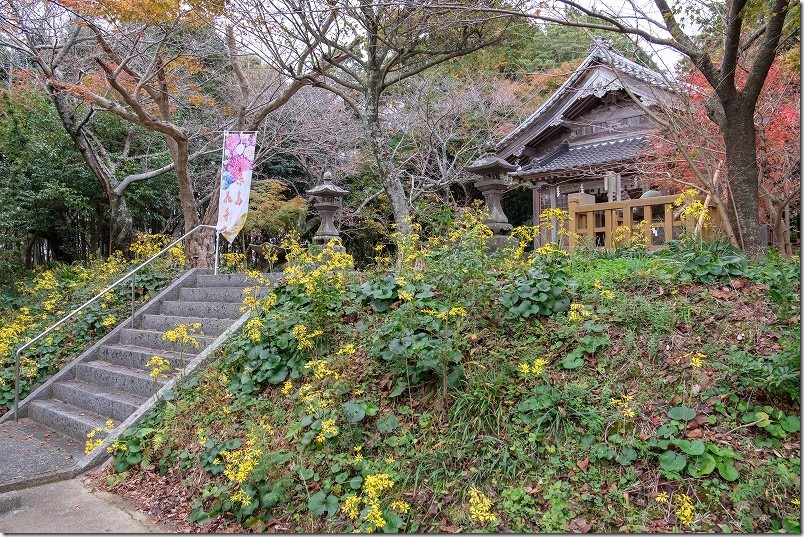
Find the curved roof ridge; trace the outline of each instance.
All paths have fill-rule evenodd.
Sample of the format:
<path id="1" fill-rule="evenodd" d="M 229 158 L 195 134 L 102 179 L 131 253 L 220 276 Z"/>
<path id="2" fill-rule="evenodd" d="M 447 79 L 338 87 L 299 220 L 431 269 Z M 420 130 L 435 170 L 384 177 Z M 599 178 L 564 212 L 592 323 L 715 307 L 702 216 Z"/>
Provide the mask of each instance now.
<path id="1" fill-rule="evenodd" d="M 557 101 L 561 98 L 567 87 L 573 85 L 576 81 L 592 63 L 596 61 L 614 68 L 630 75 L 649 84 L 663 86 L 666 90 L 669 86 L 661 74 L 655 71 L 630 60 L 614 49 L 611 44 L 600 36 L 596 36 L 590 47 L 590 52 L 584 60 L 560 87 L 535 111 L 496 144 L 495 149 L 499 150 L 504 144 L 524 131 Z"/>

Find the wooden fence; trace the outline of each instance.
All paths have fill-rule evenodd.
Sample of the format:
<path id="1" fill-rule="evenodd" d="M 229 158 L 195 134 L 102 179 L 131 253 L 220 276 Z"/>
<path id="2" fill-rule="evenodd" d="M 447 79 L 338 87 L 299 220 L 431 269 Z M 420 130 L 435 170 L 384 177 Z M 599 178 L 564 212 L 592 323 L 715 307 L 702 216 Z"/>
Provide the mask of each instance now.
<path id="1" fill-rule="evenodd" d="M 694 218 L 688 217 L 682 220 L 680 216 L 681 208 L 672 206 L 678 195 L 662 196 L 650 198 L 603 203 L 594 203 L 594 197 L 587 194 L 570 194 L 568 198 L 569 220 L 567 226 L 567 240 L 565 244 L 571 253 L 579 242 L 583 241 L 597 248 L 613 249 L 619 246 L 630 244 L 635 233 L 644 233 L 644 243 L 649 250 L 655 250 L 666 247 L 667 241 L 679 238 L 685 228 L 694 229 L 697 223 Z M 708 239 L 711 233 L 711 229 L 719 227 L 720 220 L 716 208 L 710 207 L 709 212 L 708 227 L 703 230 L 703 238 Z"/>

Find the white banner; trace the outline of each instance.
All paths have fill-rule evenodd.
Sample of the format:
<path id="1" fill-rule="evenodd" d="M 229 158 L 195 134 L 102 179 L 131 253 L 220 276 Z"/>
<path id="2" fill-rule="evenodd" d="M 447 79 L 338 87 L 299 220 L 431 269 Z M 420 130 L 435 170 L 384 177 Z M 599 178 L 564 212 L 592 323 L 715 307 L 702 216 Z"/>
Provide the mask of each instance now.
<path id="1" fill-rule="evenodd" d="M 231 244 L 244 225 L 247 216 L 257 134 L 256 132 L 224 132 L 224 141 L 221 176 L 218 218 L 216 228 Z"/>

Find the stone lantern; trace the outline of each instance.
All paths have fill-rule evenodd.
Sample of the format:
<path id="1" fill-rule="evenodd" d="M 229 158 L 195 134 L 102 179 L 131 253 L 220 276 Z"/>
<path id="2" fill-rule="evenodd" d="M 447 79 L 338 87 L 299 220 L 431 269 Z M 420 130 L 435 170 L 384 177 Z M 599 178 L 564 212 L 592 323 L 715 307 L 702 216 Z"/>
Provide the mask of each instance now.
<path id="1" fill-rule="evenodd" d="M 466 166 L 467 171 L 482 176 L 481 180 L 475 182 L 474 185 L 483 195 L 490 214 L 489 218 L 483 221 L 495 234 L 490 243 L 492 251 L 501 246 L 506 242 L 513 227 L 509 222 L 503 211 L 501 204 L 502 195 L 511 185 L 510 180 L 504 179 L 503 174 L 516 170 L 517 166 L 509 163 L 493 154 L 493 146 L 487 145 L 487 151 L 483 156 Z"/>
<path id="2" fill-rule="evenodd" d="M 323 183 L 307 191 L 308 195 L 312 196 L 315 202 L 314 206 L 319 212 L 321 219 L 321 223 L 313 238 L 315 244 L 323 245 L 327 244 L 331 240 L 339 237 L 339 232 L 334 223 L 334 216 L 338 209 L 342 208 L 342 199 L 349 191 L 332 184 L 332 174 L 326 171 L 323 176 Z"/>

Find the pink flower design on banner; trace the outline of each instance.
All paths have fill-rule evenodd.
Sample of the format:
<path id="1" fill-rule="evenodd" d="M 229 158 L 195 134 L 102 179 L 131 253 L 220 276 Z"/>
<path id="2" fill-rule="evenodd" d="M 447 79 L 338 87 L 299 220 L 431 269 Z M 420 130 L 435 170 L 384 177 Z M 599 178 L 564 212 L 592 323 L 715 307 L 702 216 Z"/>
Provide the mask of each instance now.
<path id="1" fill-rule="evenodd" d="M 244 224 L 247 214 L 253 167 L 255 155 L 256 133 L 226 133 L 224 137 L 224 145 L 222 163 L 220 192 L 217 228 L 226 238 L 231 243 L 234 239 Z"/>
<path id="2" fill-rule="evenodd" d="M 252 163 L 245 157 L 242 155 L 235 155 L 230 157 L 227 162 L 225 168 L 234 178 L 234 182 L 241 183 L 243 178 L 243 172 L 252 170 Z"/>

